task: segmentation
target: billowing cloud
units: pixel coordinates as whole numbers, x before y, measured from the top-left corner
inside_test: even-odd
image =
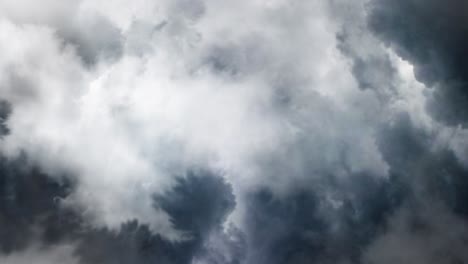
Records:
[[[138,1],[70,1],[48,0],[43,3],[4,0],[0,2],[0,217],[0,260],[14,264],[35,261],[39,263],[248,263],[411,263],[467,261],[462,250],[466,231],[466,176],[468,161],[464,87],[466,82],[463,45],[466,41],[464,4],[455,0],[444,2],[411,0],[307,1],[264,0],[225,2],[210,0]]]
[[[393,48],[403,58],[410,61],[415,67],[415,75],[419,80],[436,89],[430,99],[429,110],[437,119],[450,124],[465,124],[466,114],[464,108],[466,104],[467,68],[466,59],[468,55],[466,49],[468,29],[466,11],[468,7],[466,2],[457,0],[445,1],[384,1],[374,1],[370,4],[371,12],[369,19],[370,27],[385,43]]]

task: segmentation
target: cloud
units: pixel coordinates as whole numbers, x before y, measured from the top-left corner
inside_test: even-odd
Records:
[[[406,195],[400,182],[393,178],[389,181],[366,175],[353,175],[348,181],[344,182],[339,179],[331,177],[320,182],[314,182],[314,190],[299,188],[281,198],[276,197],[271,191],[263,189],[253,193],[249,200],[249,213],[245,220],[247,228],[247,236],[250,243],[249,257],[247,263],[308,263],[316,261],[328,263],[360,261],[361,249],[366,247],[385,227],[387,218],[398,207]]]
[[[106,229],[91,230],[80,235],[80,242],[75,252],[80,258],[83,263],[114,263],[118,261],[122,263],[147,263],[151,262],[172,263],[187,263],[199,261],[206,263],[212,259],[218,263],[239,263],[246,249],[242,242],[242,234],[234,225],[225,231],[222,227],[225,218],[234,207],[235,202],[229,185],[220,177],[208,172],[190,172],[178,179],[178,183],[168,192],[161,196],[155,197],[155,201],[159,201],[158,205],[167,211],[175,228],[184,232],[187,237],[183,241],[172,242],[159,235],[153,234],[147,225],[141,224],[136,221],[131,221],[122,225],[117,232]]]
[[[9,103],[5,101],[1,101],[0,104],[0,136],[4,136],[8,134],[9,132],[8,126],[6,125],[6,121],[11,112],[11,107]]]
[[[7,122],[11,133],[2,141],[3,152],[12,157],[23,151],[51,176],[66,172],[76,179],[77,187],[67,199],[70,205],[80,207],[97,226],[114,226],[136,217],[161,233],[176,239],[178,233],[172,231],[166,213],[150,210],[152,193],[161,193],[175,183],[170,176],[193,166],[205,167],[225,172],[236,193],[241,193],[256,185],[270,185],[279,191],[311,176],[319,177],[333,170],[342,174],[368,171],[384,177],[387,169],[376,148],[373,132],[379,119],[378,102],[374,93],[358,90],[346,62],[336,47],[334,24],[327,15],[326,3],[311,4],[278,2],[267,5],[257,2],[240,2],[231,7],[246,11],[247,17],[242,18],[214,2],[202,2],[191,4],[182,1],[162,4],[160,15],[154,23],[144,16],[126,27],[121,23],[127,16],[108,17],[101,4],[79,3],[75,11],[68,15],[68,5],[59,5],[52,15],[40,9],[22,14],[8,12],[2,24],[4,44],[2,97],[12,105],[12,113]],[[233,21],[244,21],[249,27],[231,27]],[[141,50],[138,38],[151,41]],[[291,180],[282,176],[281,170],[290,170]],[[296,17],[307,18],[306,23],[299,23]],[[136,34],[139,26],[149,28]]]
[[[466,245],[467,228],[466,222],[453,215],[442,206],[434,202],[431,208],[418,209],[414,210],[411,205],[404,208],[391,219],[388,231],[379,237],[370,245],[365,254],[365,263],[401,263],[462,263],[466,261],[468,257],[464,249]]]
[[[1,202],[0,213],[1,237],[0,244],[2,252],[9,253],[20,250],[24,250],[29,248],[35,246],[35,243],[49,245],[65,240],[73,235],[73,231],[80,227],[81,218],[72,210],[62,207],[60,201],[68,196],[74,185],[65,178],[55,180],[44,174],[36,167],[31,166],[25,157],[12,161],[2,157],[0,163],[0,196]]]
[[[8,1],[3,1],[0,5],[2,17],[20,24],[34,24],[52,28],[59,38],[68,45],[73,45],[77,54],[85,64],[92,65],[97,63],[102,60],[111,60],[122,55],[122,37],[119,29],[110,22],[106,17],[102,15],[96,10],[90,10],[85,7],[86,2],[80,1],[65,1],[49,0],[41,5],[36,4],[32,5],[28,3]],[[42,5],[48,5],[47,9],[43,9]],[[28,4],[28,8],[23,7]]]
[[[154,261],[166,263],[187,263],[194,259],[198,261],[226,261],[222,263],[237,263],[244,257],[246,248],[242,232],[232,224],[225,230],[223,225],[227,216],[234,208],[235,203],[231,187],[220,177],[208,172],[190,172],[186,175],[178,177],[178,183],[167,193],[155,198],[168,213],[175,227],[187,236],[184,240],[175,242],[152,232],[148,225],[134,220],[123,223],[116,229],[96,228],[75,208],[70,208],[64,202],[76,187],[65,174],[60,182],[44,174],[36,168],[27,166],[28,161],[24,158],[12,162],[2,159],[0,166],[1,171],[0,182],[0,224],[1,228],[0,259],[6,263],[19,264],[34,260],[46,263],[114,263],[118,261],[122,263],[146,263]],[[198,217],[195,221],[189,221],[193,216]]]
[[[463,108],[464,67],[463,56],[463,18],[453,7],[458,1],[446,2],[365,0],[359,1],[241,1],[222,3],[212,0],[183,1],[65,1],[51,0],[25,8],[26,2],[5,0],[0,5],[0,223],[2,258],[13,263],[35,258],[49,262],[68,261],[79,263],[311,263],[386,263],[394,257],[401,262],[423,262],[443,251],[441,262],[465,257],[447,246],[452,239],[460,246],[464,237],[445,236],[441,230],[450,225],[464,235],[467,158]],[[414,234],[410,222],[416,217],[427,227]],[[413,251],[400,250],[399,243]]]
[[[371,1],[370,8],[369,25],[378,37],[391,47],[403,58],[411,62],[414,66],[417,79],[435,88],[428,107],[436,119],[451,124],[464,124],[466,118],[463,110],[466,103],[466,84],[467,68],[466,61],[467,53],[465,47],[467,43],[466,31],[467,19],[464,11],[467,7],[466,2],[455,0],[442,2],[436,1],[382,1]]]
[[[71,251],[72,247],[68,246],[58,246],[60,247],[48,248],[44,249],[38,248],[31,248],[26,251],[19,254],[13,254],[5,256],[0,257],[1,262],[7,264],[22,264],[26,263],[49,264],[58,264],[62,263],[79,264],[78,260],[73,256]]]

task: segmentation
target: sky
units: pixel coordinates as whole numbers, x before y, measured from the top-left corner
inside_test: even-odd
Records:
[[[227,1],[207,0],[0,0],[0,264],[312,264],[468,264],[468,52],[468,2],[464,0],[249,0]]]

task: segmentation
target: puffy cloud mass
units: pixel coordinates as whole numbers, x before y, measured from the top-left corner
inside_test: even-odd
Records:
[[[0,263],[32,263],[56,264],[139,263],[251,264],[276,263],[466,263],[468,258],[464,250],[468,233],[468,188],[468,134],[466,122],[467,51],[467,5],[463,1],[323,0],[314,1],[262,0],[220,2],[215,0],[135,1],[49,0],[35,3],[27,0],[0,0]]]

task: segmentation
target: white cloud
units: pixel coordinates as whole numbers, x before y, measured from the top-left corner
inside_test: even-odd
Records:
[[[310,3],[278,1],[240,1],[225,3],[214,1],[161,1],[158,7],[139,0],[135,5],[122,0],[115,3],[83,1],[76,9],[59,1],[50,1],[54,8],[48,11],[39,7],[25,10],[12,1],[3,1],[4,18],[0,24],[0,89],[2,96],[13,104],[13,113],[8,122],[11,132],[2,143],[2,151],[10,156],[24,151],[50,173],[71,172],[79,182],[78,189],[67,202],[78,205],[99,225],[115,226],[133,217],[150,223],[154,229],[174,238],[166,214],[152,210],[151,193],[162,191],[170,185],[175,174],[193,166],[203,166],[224,172],[238,194],[260,184],[271,186],[279,191],[314,177],[322,177],[330,171],[345,178],[352,173],[366,172],[386,176],[387,166],[382,159],[374,141],[374,129],[379,123],[383,111],[376,95],[371,91],[361,91],[352,76],[349,64],[336,47],[337,22],[329,15],[326,0]],[[79,39],[83,37],[90,49],[107,48],[106,44],[93,45],[93,34],[101,33],[85,26],[98,15],[110,24],[102,29],[117,30],[124,51],[112,61],[102,60],[94,67],[83,64],[79,57],[79,47],[83,42],[69,42],[66,29],[76,27],[69,34]],[[147,29],[136,32],[138,25]]]

